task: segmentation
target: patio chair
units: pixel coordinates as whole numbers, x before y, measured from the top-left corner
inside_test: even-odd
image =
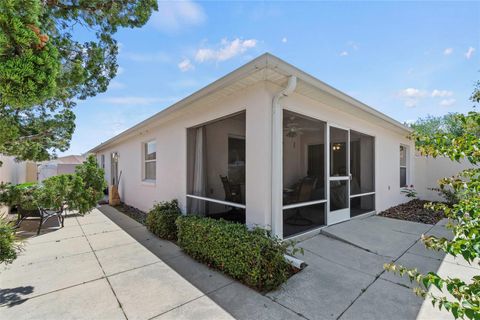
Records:
[[[238,184],[231,184],[230,181],[227,176],[224,176],[220,175],[220,178],[222,182],[225,194],[225,201],[237,203],[242,203],[241,188],[242,187]]]
[[[317,178],[305,177],[301,181],[296,188],[294,198],[294,203],[299,203],[303,202],[310,201],[312,193],[315,188],[317,182]],[[300,208],[296,208],[294,214],[289,217],[285,219],[285,223],[296,226],[307,226],[315,224],[312,220],[305,217],[300,213]]]
[[[58,221],[62,228],[64,227],[64,222],[65,216],[64,218],[63,211],[64,211],[63,206],[59,209],[55,210],[40,208],[39,209],[40,217],[40,221],[39,226],[37,231],[37,235],[39,235],[41,230],[42,225],[51,218],[53,217],[57,217]]]

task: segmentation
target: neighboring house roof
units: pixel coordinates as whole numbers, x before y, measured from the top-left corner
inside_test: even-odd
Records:
[[[58,158],[47,161],[41,162],[42,165],[61,164],[79,164],[83,163],[86,159],[86,156],[78,155],[67,155],[69,156],[58,157]]]
[[[259,81],[269,81],[282,87],[286,85],[289,76],[297,76],[297,86],[295,92],[326,104],[335,100],[335,105],[344,112],[353,113],[362,118],[378,120],[387,127],[398,132],[408,134],[412,130],[394,119],[367,105],[334,88],[275,56],[265,53],[194,93],[121,133],[93,148],[87,153],[94,153],[106,147],[120,142],[148,127],[153,123],[163,120],[167,120],[176,112],[187,107],[192,107],[198,103],[212,102],[220,98],[228,96]]]

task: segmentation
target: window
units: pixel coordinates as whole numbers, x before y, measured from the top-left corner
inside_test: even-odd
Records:
[[[400,187],[406,187],[407,185],[407,147],[402,145],[400,147]]]
[[[155,180],[156,178],[156,143],[155,141],[151,141],[144,144],[144,180]]]
[[[105,156],[103,153],[101,156],[101,168],[104,169],[105,169]]]

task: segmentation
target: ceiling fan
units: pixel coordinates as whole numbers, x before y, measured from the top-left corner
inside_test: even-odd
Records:
[[[294,138],[299,135],[302,135],[304,132],[309,131],[318,131],[322,128],[303,127],[296,121],[296,117],[294,116],[290,116],[287,120],[285,125],[284,126],[284,133],[287,137]]]

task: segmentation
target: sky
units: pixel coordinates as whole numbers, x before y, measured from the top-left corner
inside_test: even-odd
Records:
[[[480,79],[480,2],[299,2],[226,2],[160,1],[159,8],[144,27],[137,29],[122,29],[115,36],[120,45],[118,74],[111,82],[107,91],[87,100],[78,102],[75,112],[77,117],[75,130],[70,149],[60,155],[83,153],[194,92],[265,52],[271,53],[325,82],[401,122],[411,122],[428,115],[438,116],[451,112],[466,112],[473,109],[469,99],[476,81]]]

